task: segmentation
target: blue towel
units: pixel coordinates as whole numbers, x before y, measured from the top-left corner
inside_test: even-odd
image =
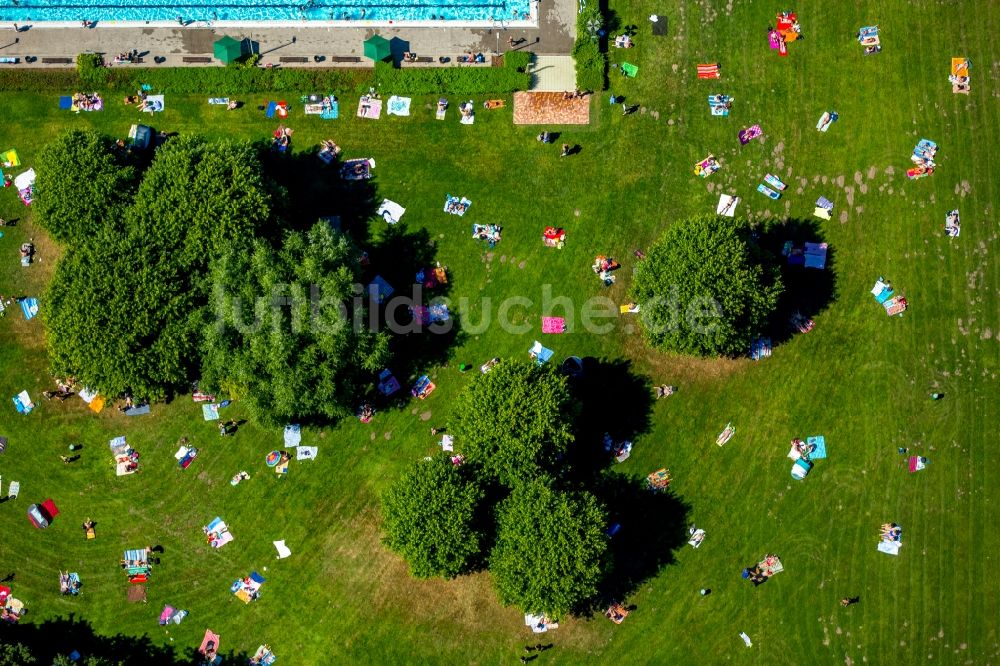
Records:
[[[144,83],[142,84],[141,85],[141,90],[146,91],[151,91],[153,87],[149,84]]]
[[[264,584],[265,580],[258,572],[254,571],[250,574],[250,579],[259,584]]]
[[[270,101],[267,107],[265,114],[266,118],[272,118],[275,114],[277,107],[277,103],[274,101]]]
[[[326,120],[339,118],[339,104],[337,101],[333,101],[329,109],[325,110],[321,113],[321,118]]]
[[[808,437],[806,441],[808,445],[812,445],[813,449],[809,456],[810,459],[823,459],[827,457],[825,441],[825,436],[818,436]]]
[[[876,301],[880,304],[884,304],[887,300],[893,296],[895,290],[889,289],[883,289],[879,294],[875,296]]]
[[[70,110],[72,106],[72,96],[61,96],[59,99],[59,110]]]
[[[150,409],[149,405],[142,405],[140,406],[126,409],[124,413],[128,416],[135,416],[148,414],[150,413]]]
[[[38,301],[34,298],[21,298],[19,301],[23,314],[26,320],[32,319],[38,312]]]

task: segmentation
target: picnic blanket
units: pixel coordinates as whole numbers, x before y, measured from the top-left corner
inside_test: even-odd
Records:
[[[36,298],[26,298],[19,298],[19,304],[25,320],[30,320],[38,314],[39,309],[39,305]]]
[[[928,459],[920,456],[911,456],[908,460],[908,470],[912,473],[925,469],[927,464],[929,463]]]
[[[389,369],[385,369],[380,373],[378,387],[379,392],[386,396],[390,395],[401,389],[397,379],[394,377]]]
[[[301,428],[299,424],[290,424],[283,427],[283,439],[285,447],[294,447],[299,445],[301,441]]]
[[[61,110],[70,110],[73,105],[73,101],[72,96],[59,96],[58,108]]]
[[[291,555],[291,551],[285,544],[284,539],[279,541],[274,541],[272,542],[276,549],[278,553],[277,559],[282,559],[286,558]]]
[[[410,116],[411,98],[403,97],[393,96],[389,98],[387,111],[388,115],[406,116]]]
[[[455,197],[447,193],[446,197],[446,201],[443,208],[444,212],[454,214],[462,217],[471,205],[471,201],[464,197]]]
[[[370,179],[372,176],[371,170],[375,167],[375,162],[373,158],[355,158],[357,159],[346,160],[341,167],[340,177],[346,180],[357,180]]]
[[[152,113],[161,112],[164,110],[164,95],[160,94],[161,95],[148,95],[141,109],[144,112]]]
[[[806,242],[804,245],[804,268],[824,269],[827,257],[828,243],[816,243]]]
[[[150,413],[150,407],[149,404],[143,405],[127,408],[124,411],[126,416],[132,416],[145,415]]]
[[[318,447],[312,446],[298,446],[296,449],[296,461],[307,460],[315,460],[318,453]]]
[[[819,459],[825,459],[827,455],[825,436],[819,435],[821,436],[815,436],[807,437],[806,442],[812,449],[809,455],[809,458],[814,460]]]
[[[399,222],[406,209],[399,204],[388,199],[384,199],[377,211],[377,214],[382,216],[385,221],[390,224],[395,224]]]
[[[220,418],[219,411],[219,405],[215,403],[202,404],[204,420],[208,421],[217,420]]]
[[[379,304],[394,293],[394,289],[386,280],[377,274],[369,285],[369,291],[376,297]]]
[[[357,111],[357,116],[362,118],[379,119],[381,115],[382,107],[382,99],[372,98],[366,95],[360,98]]]
[[[763,131],[758,123],[749,127],[739,131],[738,136],[739,140],[742,145],[745,145],[752,140],[761,136]]]
[[[13,402],[18,413],[24,414],[28,414],[33,410],[34,406],[27,391],[23,389],[20,393],[13,397]]]
[[[533,345],[529,350],[529,355],[540,365],[542,365],[552,358],[554,352],[550,349],[546,348],[538,341],[534,341]]]
[[[735,216],[736,208],[741,198],[731,195],[721,194],[717,208],[717,214],[724,216],[733,217]]]
[[[959,237],[960,233],[960,220],[959,209],[951,210],[946,214],[945,231],[946,235],[950,237]]]
[[[707,177],[719,170],[720,165],[713,155],[709,155],[709,156],[695,165],[694,170],[695,174],[701,177]]]
[[[638,71],[638,66],[627,62],[621,64],[621,69],[624,75],[629,78],[636,78]]]
[[[459,106],[461,113],[460,123],[468,125],[474,124],[475,118],[474,106],[472,100],[467,101]]]
[[[560,334],[566,331],[565,319],[562,317],[542,317],[542,332],[552,334]]]
[[[692,533],[690,538],[687,543],[695,548],[699,548],[702,543],[706,533],[704,529],[698,529]]]
[[[4,167],[8,167],[20,166],[21,163],[18,155],[16,149],[9,149],[0,154],[0,162]]]
[[[183,619],[188,615],[188,611],[176,609],[169,605],[165,605],[164,608],[159,617],[159,625],[165,625],[169,623],[180,624]]]
[[[892,555],[898,556],[902,543],[899,541],[879,541],[877,548],[877,551]]]
[[[436,388],[436,386],[427,375],[423,375],[417,379],[417,380],[411,389],[411,395],[420,399],[424,399],[432,393]]]
[[[14,184],[18,192],[21,199],[24,204],[30,206],[33,199],[34,185],[36,178],[36,174],[34,169],[30,169],[15,177]]]
[[[717,63],[712,64],[697,64],[697,78],[702,79],[716,79],[720,78],[721,65]]]
[[[720,116],[724,117],[729,115],[731,105],[733,98],[728,95],[716,94],[708,95],[708,101],[712,116]]]
[[[220,647],[220,635],[213,632],[209,629],[206,629],[203,640],[197,651],[206,656],[210,650],[214,652],[218,651]]]

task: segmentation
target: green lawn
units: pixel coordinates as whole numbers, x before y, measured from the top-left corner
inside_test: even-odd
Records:
[[[1000,140],[998,47],[988,26],[1000,23],[996,2],[836,4],[798,8],[806,39],[790,44],[787,59],[766,48],[770,5],[714,1],[665,10],[660,2],[611,2],[623,24],[638,23],[637,48],[610,55],[639,65],[639,78],[625,81],[612,69],[611,90],[643,108],[630,117],[595,95],[590,127],[561,129],[555,147],[535,143],[536,127],[512,127],[509,110],[478,111],[474,127],[459,125],[456,99],[445,123],[433,120],[432,98],[415,98],[411,118],[355,119],[356,93],[341,92],[342,118],[328,123],[293,110],[294,150],[305,154],[323,138],[335,138],[349,157],[375,157],[376,203],[386,196],[406,206],[404,236],[425,237],[433,256],[451,269],[451,299],[473,303],[463,321],[477,325],[488,298],[495,312],[505,297],[526,296],[533,304],[512,309],[510,319],[531,324],[530,332],[508,332],[498,325],[458,335],[447,359],[429,369],[439,389],[425,401],[380,411],[373,422],[306,431],[303,442],[321,447],[317,462],[296,464],[283,480],[264,467],[264,454],[280,445],[282,433],[248,424],[224,440],[186,396],[133,420],[111,409],[96,417],[75,397],[60,405],[40,398],[49,381],[42,323],[12,310],[0,323],[0,384],[4,401],[26,387],[39,404],[33,415],[19,417],[6,401],[0,427],[11,443],[0,461],[3,482],[21,481],[21,498],[0,505],[0,577],[15,570],[14,590],[30,613],[9,636],[68,650],[87,644],[86,635],[137,637],[190,654],[207,626],[222,634],[223,652],[250,652],[266,641],[286,664],[386,662],[510,663],[533,638],[516,609],[499,607],[486,574],[447,582],[410,580],[403,562],[380,545],[378,494],[412,461],[437,449],[428,428],[447,423],[450,402],[469,379],[456,368],[498,356],[522,357],[538,334],[544,285],[579,308],[593,295],[624,303],[635,248],[643,248],[675,219],[712,210],[722,188],[743,197],[739,212],[807,221],[820,194],[836,202],[834,220],[816,226],[831,249],[831,292],[815,313],[816,330],[781,343],[767,361],[705,361],[661,356],[645,347],[632,319],[613,319],[603,335],[576,328],[544,340],[557,354],[601,358],[611,382],[587,402],[588,446],[607,428],[637,431],[632,458],[613,471],[638,478],[662,466],[673,471],[678,524],[694,522],[709,533],[701,549],[682,548],[684,533],[649,534],[649,542],[677,544],[661,569],[624,600],[637,608],[621,627],[602,619],[565,618],[543,660],[560,662],[715,663],[730,659],[748,663],[871,662],[992,663],[998,659],[1000,591],[991,572],[1000,539],[988,526],[999,491],[990,474],[1000,462],[991,434],[998,412],[1000,279],[996,267]],[[148,117],[110,100],[105,112],[75,115],[58,111],[54,94],[0,94],[0,149],[15,146],[28,167],[42,145],[65,128],[83,127],[118,136]],[[0,192],[0,217],[21,219],[0,238],[0,294],[41,295],[58,253],[10,189]],[[278,125],[256,110],[262,95],[234,113],[168,92],[166,111],[151,118],[158,130],[263,139]],[[127,605],[120,551],[152,543],[167,549],[148,586],[149,605]],[[287,176],[296,207],[307,215],[342,213],[333,178],[319,171],[299,188],[297,166]],[[791,480],[786,452],[791,437],[824,433],[830,454],[802,483]],[[378,272],[396,276],[409,259],[382,243],[387,225],[377,219],[350,231],[380,247]],[[115,478],[106,442],[123,433],[143,457],[141,474]],[[939,170],[924,180],[906,180],[910,152],[922,136],[938,142]],[[888,318],[867,292],[882,274],[911,302],[903,318]],[[757,590],[739,572],[767,552],[780,553],[786,571]],[[267,576],[262,599],[246,607],[227,592],[230,583],[253,568]],[[643,402],[630,379],[680,385],[680,393],[635,416]],[[879,525],[889,520],[904,526],[904,546],[898,559],[875,552]],[[25,519],[27,505],[50,497],[63,510],[50,529],[38,532]],[[951,56],[972,60],[972,95],[952,95],[947,79]],[[218,552],[205,545],[200,528],[218,514],[226,520],[237,540]],[[588,267],[597,253],[621,259],[617,285],[604,290]],[[471,223],[502,223],[505,237],[492,253],[468,237]],[[866,59],[853,36],[860,26],[879,23],[884,52]],[[769,171],[790,183],[782,201],[772,202],[753,190]],[[58,596],[57,570],[79,571],[85,587],[77,599]],[[183,435],[202,450],[190,469],[181,472],[171,456]],[[736,97],[730,118],[710,118],[705,96],[720,91]],[[166,631],[155,622],[164,603],[191,611],[187,621]],[[896,447],[907,447],[933,461],[923,473],[908,475]],[[441,212],[446,193],[469,197],[474,205],[462,219]],[[17,265],[16,246],[31,236],[42,260],[26,270]],[[568,230],[566,249],[545,248],[539,235],[550,223]],[[943,237],[944,213],[957,206],[965,224],[960,239]],[[712,152],[723,168],[706,181],[692,175],[693,164]],[[718,61],[724,67],[721,81],[697,81],[694,64]],[[766,141],[739,147],[737,130],[760,122]],[[651,38],[646,16],[667,12],[670,36]],[[58,458],[72,441],[84,444],[81,461],[64,466]],[[841,116],[828,133],[813,130],[819,115],[832,108]],[[85,542],[79,526],[87,515],[97,521],[98,540]],[[738,432],[723,449],[712,442],[729,420]],[[270,541],[285,538],[294,556],[279,563]],[[558,143],[580,144],[581,154],[559,159]],[[236,488],[226,482],[240,469],[253,477]],[[857,593],[861,605],[841,610],[838,599]],[[750,651],[737,638],[743,630],[754,640]]]

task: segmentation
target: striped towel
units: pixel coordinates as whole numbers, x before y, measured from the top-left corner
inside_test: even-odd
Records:
[[[714,64],[701,64],[697,65],[697,77],[700,79],[716,79],[720,78],[720,65],[716,63]]]

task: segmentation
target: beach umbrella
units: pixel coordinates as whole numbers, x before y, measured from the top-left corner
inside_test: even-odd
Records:
[[[384,38],[378,35],[374,35],[364,41],[364,55],[369,58],[375,61],[381,61],[387,58],[390,54],[390,42]]]
[[[213,47],[214,57],[226,64],[233,62],[242,56],[242,43],[239,41],[227,35],[214,42]]]

